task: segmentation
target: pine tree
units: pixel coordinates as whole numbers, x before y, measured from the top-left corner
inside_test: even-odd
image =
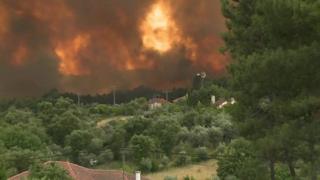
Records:
[[[309,176],[313,179],[317,179],[318,161],[316,157],[320,154],[316,148],[320,141],[316,133],[319,128],[320,96],[320,20],[320,2],[313,0],[302,1],[298,0],[250,0],[236,1],[222,0],[223,13],[227,19],[228,30],[224,35],[226,46],[225,50],[233,56],[233,62],[229,68],[234,94],[238,102],[232,111],[237,125],[241,134],[255,144],[262,158],[269,163],[270,179],[275,180],[275,163],[280,162],[288,164],[292,178],[296,176],[294,165],[296,160],[301,159],[311,166]]]

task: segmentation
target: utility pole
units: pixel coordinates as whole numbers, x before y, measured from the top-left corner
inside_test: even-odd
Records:
[[[125,161],[126,161],[125,158],[126,151],[123,147],[120,152],[122,156],[122,172],[123,180],[125,180],[125,171],[124,173]]]
[[[122,153],[122,170],[123,176],[123,180],[125,180],[124,166],[125,162],[125,153]]]
[[[165,92],[166,100],[169,101],[169,93],[167,89]]]
[[[113,89],[113,105],[116,105],[116,90],[114,86]]]
[[[80,104],[80,96],[77,92],[77,103],[79,107]]]
[[[126,161],[125,154],[125,150],[123,150],[122,155],[122,160],[123,168],[125,165]]]

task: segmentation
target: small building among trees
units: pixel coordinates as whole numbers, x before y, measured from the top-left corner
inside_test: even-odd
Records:
[[[150,109],[153,109],[161,107],[165,104],[171,103],[170,102],[162,98],[153,98],[149,100],[148,104]]]

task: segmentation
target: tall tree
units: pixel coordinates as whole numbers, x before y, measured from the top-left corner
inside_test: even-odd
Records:
[[[320,2],[315,0],[302,1],[298,0],[248,0],[238,1],[222,0],[223,13],[227,19],[228,30],[224,35],[226,46],[225,50],[231,54],[234,60],[229,69],[234,92],[238,102],[233,111],[234,116],[241,134],[256,144],[261,154],[270,166],[270,179],[275,180],[275,163],[280,161],[288,164],[292,176],[296,176],[293,164],[296,159],[304,157],[295,150],[302,145],[289,140],[292,138],[307,145],[304,159],[311,167],[310,177],[316,179],[317,165],[315,156],[317,156],[316,146],[320,141],[314,133],[318,127],[319,98],[320,82],[320,20]]]

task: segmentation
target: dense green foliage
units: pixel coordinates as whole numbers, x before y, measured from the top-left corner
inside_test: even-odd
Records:
[[[211,158],[214,150],[220,142],[228,143],[236,134],[232,125],[230,116],[223,110],[218,110],[214,106],[200,104],[189,106],[186,100],[175,103],[171,103],[155,109],[149,109],[147,100],[143,98],[136,99],[127,103],[117,105],[95,104],[78,104],[68,98],[57,96],[43,98],[14,101],[2,101],[0,112],[0,161],[4,166],[3,172],[10,176],[27,169],[36,162],[44,162],[50,160],[67,160],[84,166],[91,167],[107,165],[112,161],[124,162],[144,171],[157,171],[172,166],[184,165],[188,163],[202,161]],[[209,89],[214,86],[210,84],[203,87]],[[201,89],[191,93],[198,93]],[[211,94],[211,91],[204,91]]]
[[[47,163],[49,164],[42,165],[36,164],[31,167],[30,172],[30,176],[27,178],[30,180],[72,180],[71,176],[68,173],[68,172],[57,164],[53,163]]]
[[[257,160],[255,150],[249,141],[239,138],[241,139],[236,139],[226,146],[222,145],[217,149],[218,169],[218,176],[224,179],[231,176],[237,177],[238,179],[242,179],[253,180],[260,179],[262,180],[267,179],[267,168],[265,164]]]
[[[290,178],[308,178],[314,180],[318,179],[319,165],[319,147],[320,139],[318,133],[320,129],[319,115],[320,99],[319,93],[320,87],[320,6],[319,0],[246,0],[240,1],[222,0],[223,13],[227,20],[228,31],[224,35],[226,46],[224,50],[231,54],[233,62],[229,68],[232,92],[238,102],[232,109],[235,125],[239,131],[240,135],[246,138],[253,148],[253,162],[248,164],[239,164],[231,159],[239,152],[232,152],[232,144],[225,150],[226,158],[221,157],[219,173],[223,178],[228,173],[240,179],[248,179],[249,175],[243,177],[236,171],[231,169],[239,166],[247,171],[252,170],[252,163],[257,163],[267,166],[269,175],[263,175],[273,180],[278,178],[283,179],[284,174],[289,174]],[[305,168],[309,169],[303,174]]]
[[[243,180],[268,179],[309,179],[314,180],[319,179],[320,165],[320,15],[320,0],[222,0],[222,12],[226,18],[227,31],[223,35],[226,45],[222,50],[233,58],[228,70],[228,78],[210,81],[198,75],[193,80],[193,87],[182,100],[153,109],[148,107],[148,102],[144,97],[129,101],[123,95],[123,103],[115,105],[107,105],[104,98],[108,97],[109,104],[111,95],[104,97],[81,96],[83,103],[73,94],[60,94],[54,91],[39,99],[0,100],[0,178],[4,178],[27,169],[37,161],[58,160],[69,160],[78,164],[91,167],[106,165],[112,161],[122,162],[144,171],[156,171],[173,166],[180,166],[213,158],[218,160],[218,179],[226,180],[235,179]],[[235,98],[236,104],[221,109],[211,104],[212,94],[218,100]],[[44,172],[50,176],[62,171],[53,166],[38,168],[40,176]],[[151,92],[142,88],[131,95],[134,97],[143,91],[148,98]],[[176,90],[177,97],[184,95],[186,90]],[[172,176],[165,179],[174,179]]]

